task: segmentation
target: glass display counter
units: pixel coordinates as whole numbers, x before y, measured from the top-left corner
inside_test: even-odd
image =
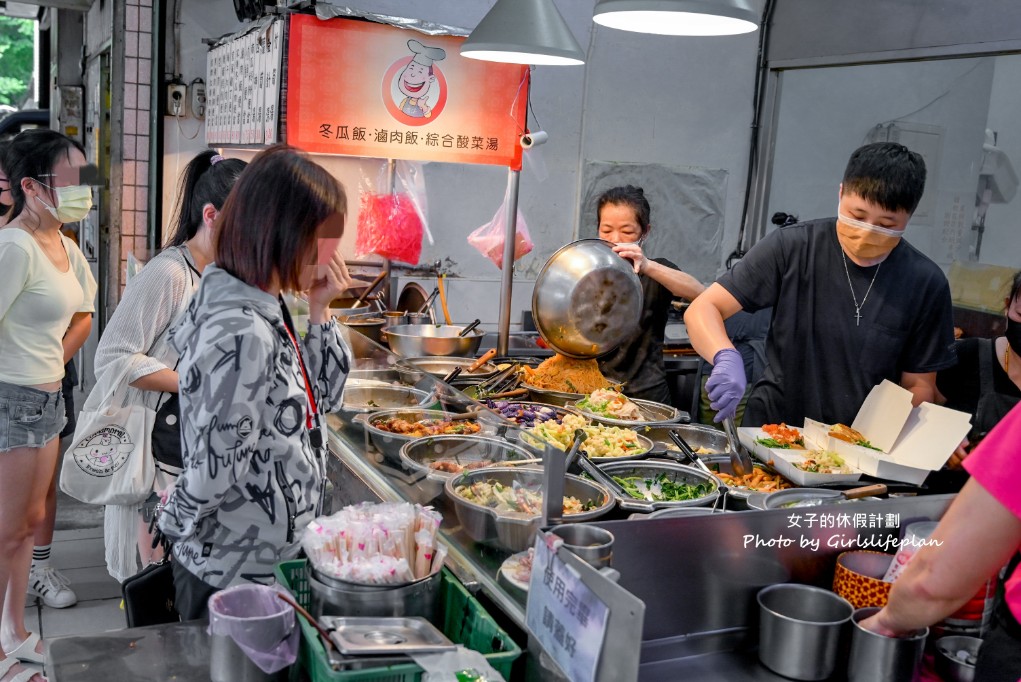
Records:
[[[340,326],[353,352],[354,358],[345,393],[345,407],[327,418],[330,450],[342,465],[382,501],[404,501],[432,506],[443,515],[441,534],[448,549],[447,565],[461,581],[471,588],[478,586],[519,628],[524,628],[526,593],[498,579],[499,568],[510,552],[475,542],[462,530],[454,508],[436,477],[402,462],[398,452],[405,438],[389,438],[364,426],[367,415],[391,407],[382,399],[373,401],[372,388],[380,388],[379,396],[392,396],[396,392],[384,390],[389,387],[414,390],[405,392],[401,409],[412,412],[428,408],[458,415],[474,412],[486,436],[505,437],[509,428],[502,420],[479,403],[435,377],[403,362],[400,357],[358,333]],[[346,397],[353,394],[357,388],[363,397],[361,401],[349,402]],[[333,480],[333,486],[343,488],[349,482]]]

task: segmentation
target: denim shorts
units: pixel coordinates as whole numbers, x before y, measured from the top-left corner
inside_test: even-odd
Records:
[[[44,446],[59,435],[66,421],[63,399],[61,389],[51,392],[0,382],[0,452],[5,452],[14,448],[29,447],[38,448]]]

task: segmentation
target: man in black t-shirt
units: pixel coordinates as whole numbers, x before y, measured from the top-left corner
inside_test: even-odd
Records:
[[[693,299],[704,290],[704,285],[666,259],[650,259],[645,256],[642,245],[650,230],[650,206],[641,188],[628,185],[610,189],[603,193],[597,202],[598,234],[600,238],[615,244],[614,251],[631,262],[642,283],[644,304],[640,320],[631,337],[623,341],[616,349],[599,360],[600,369],[608,378],[625,382],[624,391],[629,397],[670,404],[670,394],[666,379],[662,347],[670,303],[675,296]]]
[[[935,373],[956,363],[953,345],[952,306],[948,283],[939,266],[900,238],[924,191],[925,169],[921,156],[896,143],[874,143],[860,148],[851,155],[840,187],[838,217],[782,227],[768,235],[689,307],[684,319],[695,350],[714,365],[707,387],[718,421],[732,415],[747,383],[741,358],[726,335],[723,320],[740,310],[754,311],[771,306],[775,309],[767,343],[767,369],[750,394],[743,422],[745,426],[776,422],[801,424],[806,417],[829,423],[851,423],[869,391],[886,378],[911,391],[914,405],[935,399]]]

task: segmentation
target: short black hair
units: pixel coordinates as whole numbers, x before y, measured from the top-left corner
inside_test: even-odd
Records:
[[[597,202],[597,218],[601,217],[601,212],[604,206],[608,204],[630,206],[634,211],[636,220],[641,230],[643,235],[649,230],[650,224],[651,208],[642,188],[628,184],[628,185],[615,187],[605,191],[599,198]]]
[[[1014,275],[1008,298],[1007,308],[1009,308],[1011,303],[1021,296],[1021,271],[1017,271]]]
[[[193,238],[201,225],[203,207],[207,204],[211,204],[220,211],[237,178],[248,163],[238,159],[225,159],[212,150],[207,149],[196,156],[186,167],[180,181],[178,192],[178,201],[173,217],[174,232],[167,241],[167,246],[178,246]]]
[[[69,158],[72,150],[77,150],[85,156],[85,151],[80,143],[60,133],[47,129],[30,129],[21,132],[10,140],[3,158],[4,169],[8,177],[13,205],[10,218],[13,219],[19,216],[25,207],[26,198],[21,186],[22,179],[29,178],[40,182],[38,178],[49,173],[56,167],[61,156]]]
[[[898,143],[886,142],[877,142],[860,147],[852,153],[845,170],[842,183],[844,192],[855,194],[870,202],[890,211],[905,210],[910,214],[914,212],[923,195],[926,177],[925,163],[921,155]]]

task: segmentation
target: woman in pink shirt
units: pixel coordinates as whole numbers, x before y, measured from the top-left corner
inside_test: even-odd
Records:
[[[888,605],[862,625],[878,633],[894,636],[937,623],[965,604],[987,580],[1009,562],[1012,570],[1004,582],[1004,603],[998,606],[996,627],[986,637],[981,649],[976,670],[976,682],[1001,681],[1017,682],[1021,677],[1021,572],[1015,559],[1021,547],[1021,478],[1018,453],[1021,448],[1021,407],[1019,403],[989,434],[963,463],[972,477],[949,508],[931,538],[938,542],[919,550],[893,587]]]

